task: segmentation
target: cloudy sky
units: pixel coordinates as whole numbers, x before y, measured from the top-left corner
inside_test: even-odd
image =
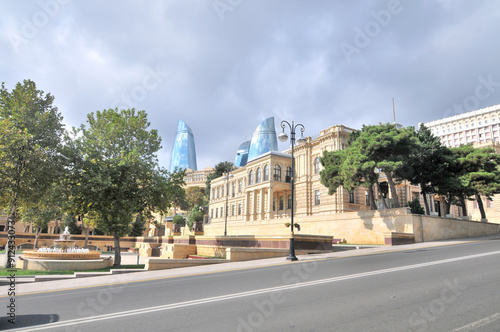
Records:
[[[9,89],[24,79],[34,79],[38,88],[52,94],[67,126],[78,126],[85,122],[87,113],[114,107],[143,109],[147,111],[151,127],[159,130],[163,147],[159,154],[161,165],[168,167],[178,118],[183,119],[194,131],[199,169],[227,160],[232,161],[240,143],[249,139],[261,120],[274,115],[277,126],[284,119],[305,124],[307,137],[317,135],[320,130],[339,124],[358,129],[364,124],[393,122],[392,98],[395,98],[397,123],[409,126],[500,103],[500,2],[493,0],[398,0],[382,1],[296,0],[154,0],[145,1],[5,0],[0,3],[0,78]]]

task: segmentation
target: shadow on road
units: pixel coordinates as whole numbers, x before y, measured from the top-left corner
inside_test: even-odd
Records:
[[[59,321],[59,315],[55,314],[43,314],[21,315],[15,315],[15,324],[8,321],[13,318],[4,315],[0,321],[0,330],[15,329],[23,327],[28,327],[32,326],[45,324],[52,323]]]

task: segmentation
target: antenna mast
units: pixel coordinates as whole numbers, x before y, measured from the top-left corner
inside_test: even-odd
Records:
[[[396,124],[396,118],[395,105],[394,98],[392,98],[393,106],[393,110],[394,124]]]

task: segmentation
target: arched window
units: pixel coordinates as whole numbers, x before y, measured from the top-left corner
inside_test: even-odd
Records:
[[[259,168],[261,167],[257,168],[256,175],[256,183],[260,183],[261,181],[261,168]]]
[[[285,182],[286,182],[290,183],[292,178],[292,169],[289,165],[286,169],[286,173]]]
[[[279,165],[275,165],[274,170],[274,180],[277,181],[281,181],[281,167]]]
[[[251,185],[253,184],[253,170],[250,170],[249,175],[249,181],[248,179],[249,185]]]
[[[314,174],[319,174],[320,170],[320,159],[321,158],[317,157],[314,162]]]
[[[263,181],[269,181],[269,165],[265,165],[264,170],[264,177]]]

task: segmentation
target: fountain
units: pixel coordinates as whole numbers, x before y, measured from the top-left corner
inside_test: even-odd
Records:
[[[59,240],[54,240],[54,248],[39,248],[37,251],[33,250],[25,250],[22,256],[17,262],[16,267],[21,269],[38,270],[73,270],[78,271],[104,268],[112,266],[114,260],[105,258],[100,258],[100,251],[91,251],[88,249],[74,248],[76,241],[70,239],[71,235],[67,226],[64,231],[60,236]]]
[[[60,236],[59,240],[55,240],[54,242],[54,246],[60,246],[63,251],[67,251],[68,248],[73,248],[76,242],[77,241],[71,240],[70,239],[71,235],[69,232],[68,226],[66,226],[64,231]]]

